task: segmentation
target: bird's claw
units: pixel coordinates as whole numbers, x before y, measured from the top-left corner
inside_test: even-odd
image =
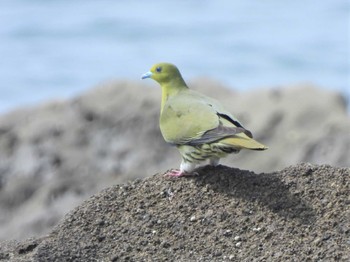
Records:
[[[176,177],[192,176],[197,176],[200,174],[196,172],[187,173],[187,172],[176,169],[171,169],[173,170],[168,171],[163,175],[169,177],[174,177],[178,178]]]
[[[167,171],[164,175],[164,176],[173,177],[179,177],[186,176],[187,173],[184,172],[179,170],[173,169],[169,171]]]

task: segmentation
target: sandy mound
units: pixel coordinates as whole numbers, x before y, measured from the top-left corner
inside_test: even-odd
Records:
[[[144,177],[179,166],[180,158],[177,150],[165,143],[159,131],[158,122],[160,102],[160,90],[158,86],[147,86],[127,81],[119,81],[105,84],[72,100],[52,102],[37,107],[20,109],[0,117],[0,239],[17,239],[46,233],[66,213],[87,198],[106,186]],[[262,152],[245,151],[227,158],[223,163],[227,165],[259,172],[268,172],[302,162],[309,162],[317,164],[327,163],[333,166],[350,166],[350,122],[344,99],[338,94],[307,85],[293,86],[280,89],[269,89],[240,93],[232,91],[213,81],[203,79],[192,82],[190,86],[220,100],[230,111],[234,113],[246,128],[252,131],[257,139],[269,146],[269,150]]]
[[[350,198],[350,168],[335,168],[327,165],[317,166],[309,164],[300,164],[277,172],[257,174],[253,172],[221,166],[216,168],[206,167],[199,170],[199,176],[176,179],[166,178],[159,174],[145,179],[111,187],[100,192],[69,213],[53,231],[45,238],[20,243],[8,243],[0,250],[0,258],[18,260],[32,259],[36,261],[167,261],[335,261],[349,261],[350,235]]]

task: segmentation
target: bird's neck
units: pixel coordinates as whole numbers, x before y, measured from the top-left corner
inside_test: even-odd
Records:
[[[188,89],[188,88],[184,80],[183,80],[181,76],[180,78],[176,78],[168,82],[161,85],[162,91],[161,111],[161,113],[162,113],[164,106],[168,99],[182,91]]]

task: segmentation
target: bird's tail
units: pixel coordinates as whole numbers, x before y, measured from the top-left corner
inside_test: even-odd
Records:
[[[222,144],[232,146],[232,147],[241,149],[241,148],[253,150],[264,150],[268,149],[268,147],[249,137],[245,134],[244,133],[240,133],[230,137],[220,140],[220,144],[221,142]]]

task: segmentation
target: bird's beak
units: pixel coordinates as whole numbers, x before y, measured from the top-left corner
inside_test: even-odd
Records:
[[[152,72],[148,71],[150,72],[148,72],[144,74],[143,74],[141,78],[143,79],[150,78],[152,76]]]

